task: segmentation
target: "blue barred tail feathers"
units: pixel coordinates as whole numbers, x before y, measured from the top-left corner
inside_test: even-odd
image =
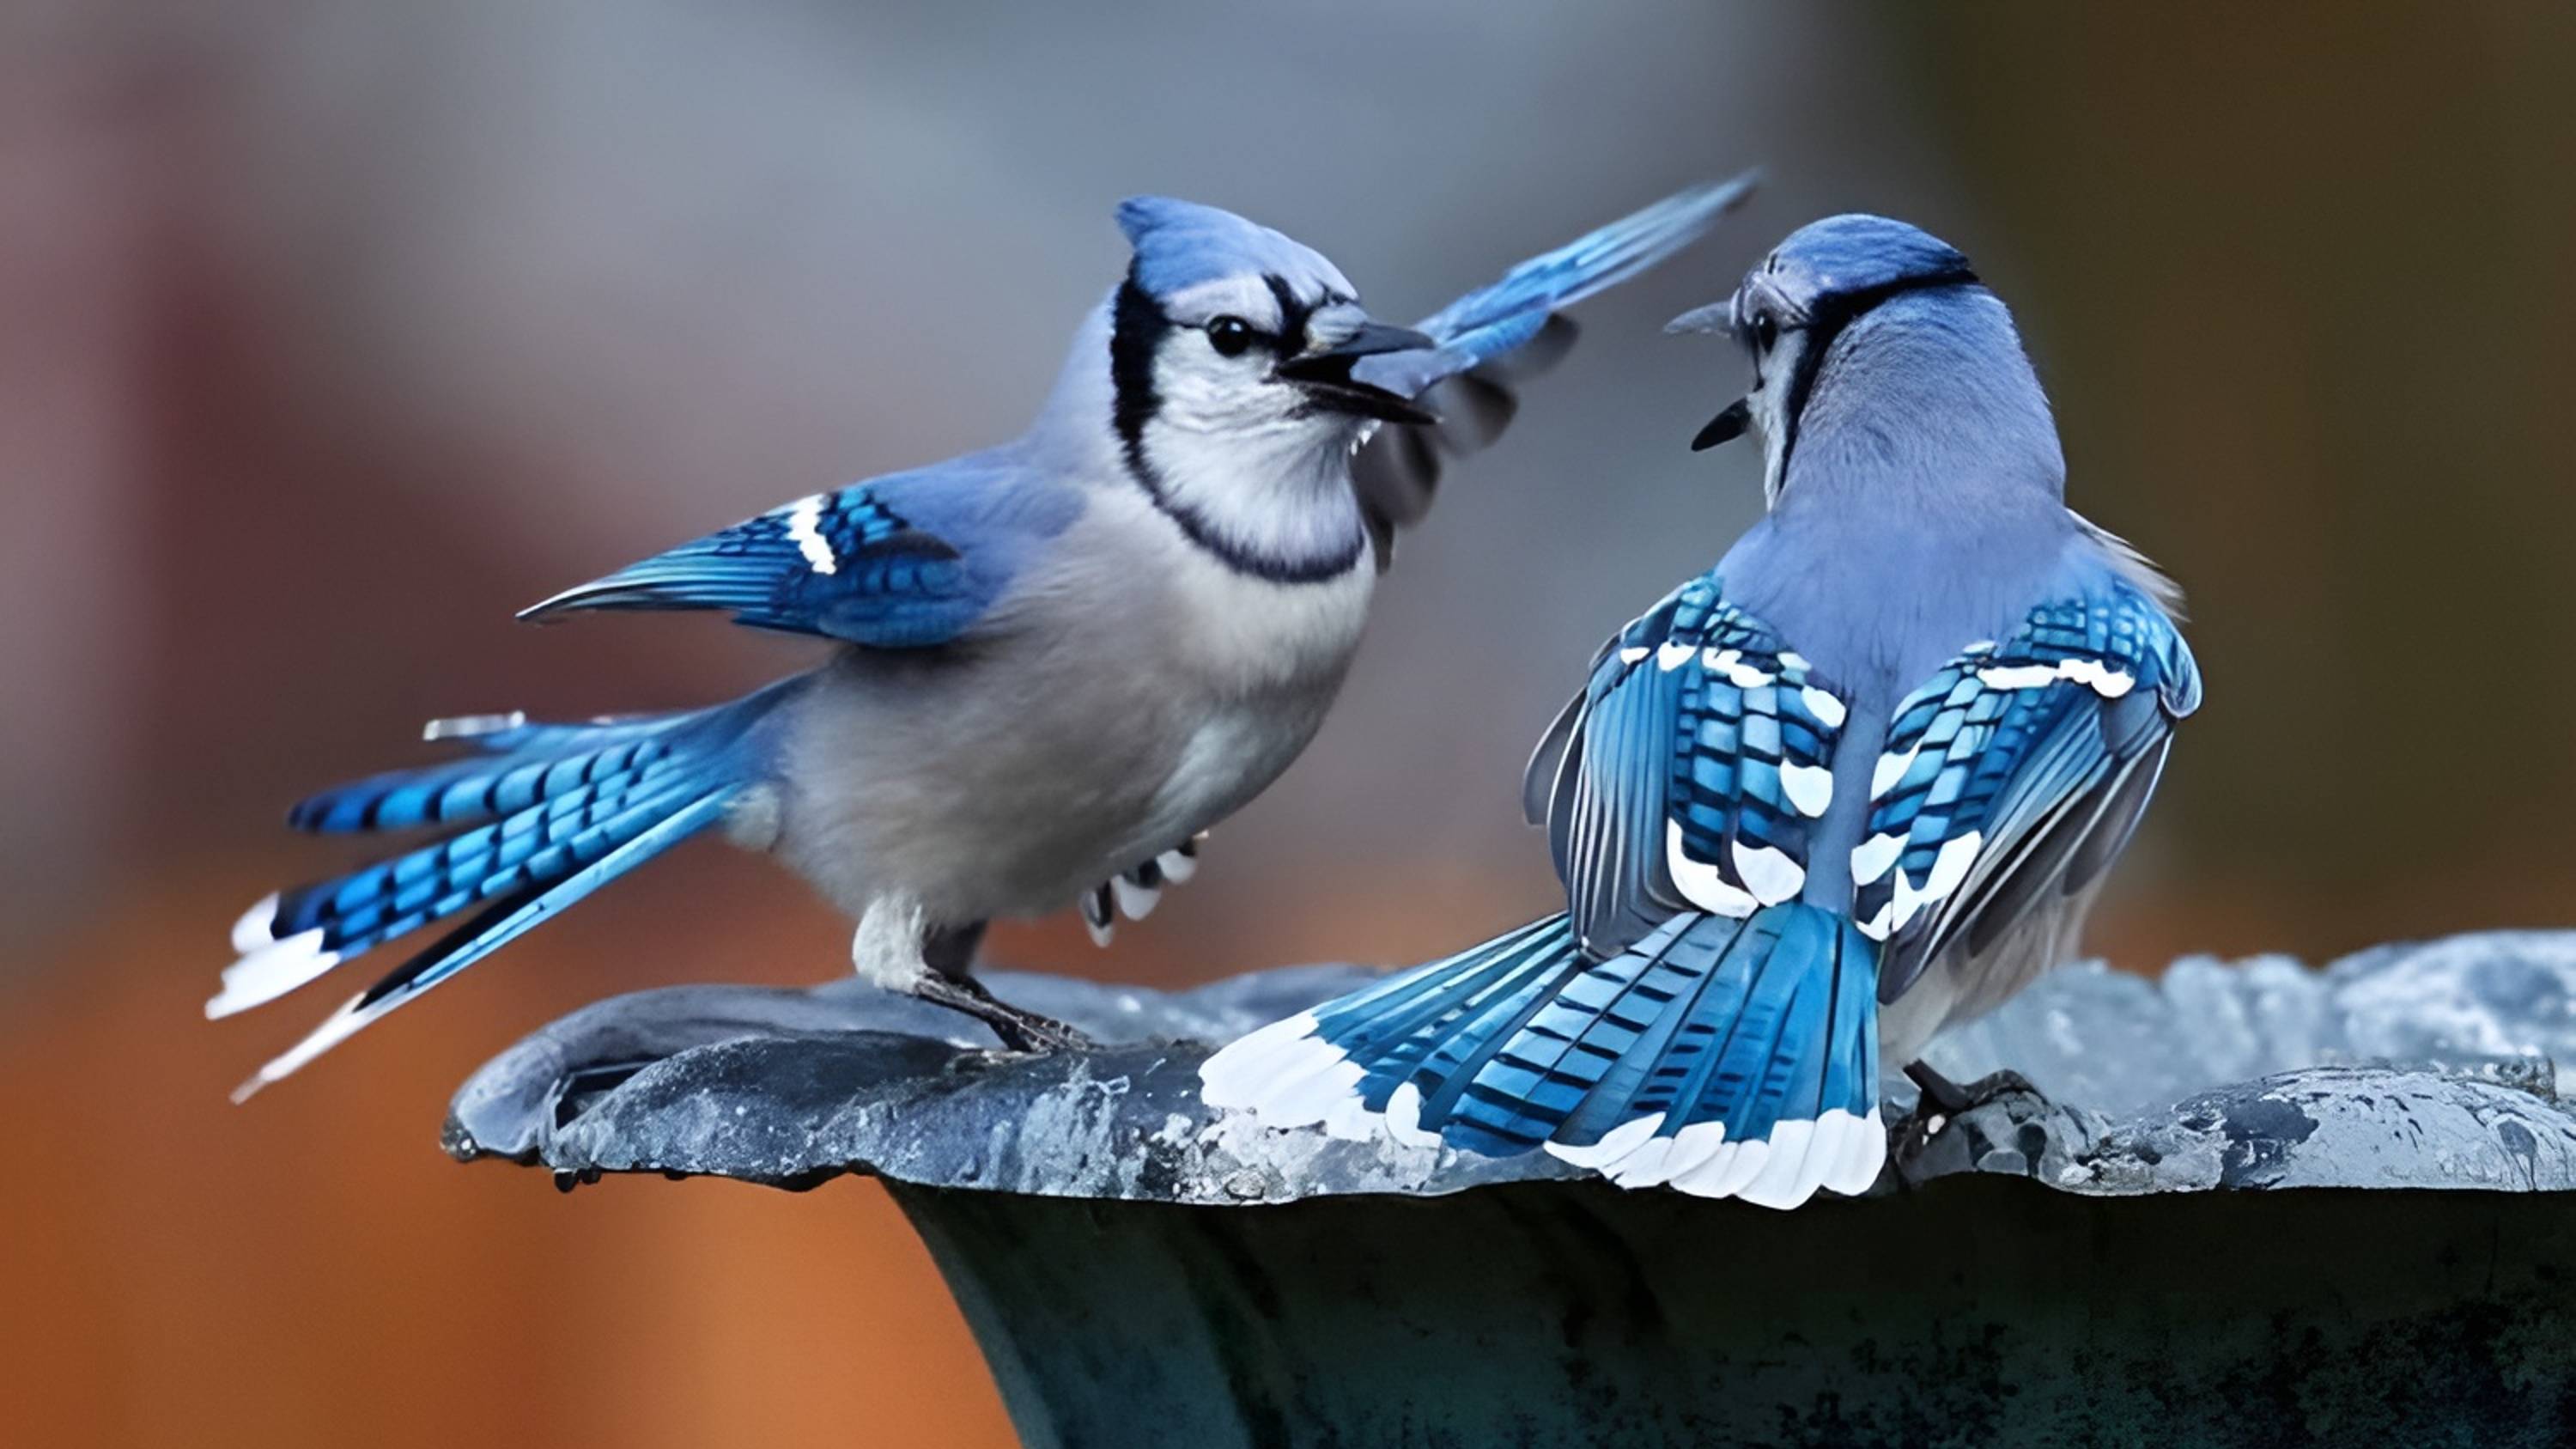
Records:
[[[1561,914],[1255,1032],[1218,1052],[1202,1067],[1203,1097],[1211,1106],[1250,1109],[1266,1127],[1321,1125],[1335,1137],[1364,1138],[1379,1130],[1407,1145],[1447,1144],[1490,1156],[1539,1148],[1631,1187],[1665,1184],[1691,1194],[1793,1208],[1820,1188],[1857,1195],[1876,1181],[1886,1153],[1878,1102],[1877,950],[1849,919],[1806,904],[1768,905],[1743,919],[1689,912],[1670,919],[1626,951],[1596,964],[1585,960]]]
[[[319,794],[293,807],[290,824],[323,834],[443,828],[442,838],[343,875],[271,895],[247,912],[232,930],[236,959],[205,1011],[217,1019],[281,997],[378,945],[479,905],[483,911],[355,996],[315,1031],[236,1090],[236,1101],[291,1073],[359,1029],[462,970],[614,878],[718,820],[750,782],[756,727],[800,682],[792,680],[711,709],[581,724],[527,724],[517,715],[434,721],[425,737],[458,742],[472,752],[454,761],[372,777]]]

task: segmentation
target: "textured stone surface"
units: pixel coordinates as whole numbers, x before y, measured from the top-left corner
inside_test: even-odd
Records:
[[[1075,1023],[1104,1044],[1094,1051],[1035,1059],[995,1053],[979,1025],[842,980],[805,991],[733,987],[678,988],[614,998],[554,1023],[488,1064],[457,1094],[446,1134],[451,1152],[543,1164],[569,1180],[620,1171],[714,1174],[796,1187],[848,1170],[926,1187],[1190,1203],[1241,1203],[1351,1194],[1437,1195],[1492,1182],[1581,1175],[1542,1153],[1507,1160],[1265,1129],[1198,1103],[1195,1070],[1213,1044],[1348,988],[1370,974],[1348,967],[1295,967],[1174,994],[1005,971],[987,975],[1000,995]],[[2556,1100],[2552,1059],[2576,1046],[2576,933],[2496,933],[2368,951],[2316,972],[2275,956],[2234,964],[2186,959],[2156,982],[2085,964],[2054,973],[1994,1015],[1936,1041],[1929,1059],[1958,1081],[2010,1066],[2038,1087],[1904,1133],[1891,1175],[1912,1183],[1967,1172],[2031,1177],[2060,1189],[2095,1196],[2274,1187],[2384,1187],[2561,1190],[2576,1187],[2576,1119]],[[1891,1117],[1913,1105],[1910,1085],[1890,1079]]]
[[[2035,1082],[1949,1119],[1903,1121],[1884,1201],[1821,1200],[1791,1214],[1611,1187],[1540,1153],[1504,1160],[1266,1130],[1197,1102],[1196,1066],[1217,1042],[1368,979],[1350,967],[1296,967],[1176,995],[993,972],[998,992],[1082,1026],[1104,1046],[1045,1059],[1006,1056],[963,1020],[841,980],[809,991],[703,987],[639,993],[565,1017],[491,1063],[457,1095],[450,1150],[547,1165],[566,1183],[609,1171],[708,1173],[796,1187],[848,1170],[883,1175],[947,1277],[1025,1443],[1184,1449],[1455,1449],[1469,1445],[2066,1445],[2565,1444],[2576,1421],[2576,1340],[2561,1329],[2576,1232],[2547,1190],[2576,1186],[2576,1123],[2556,1100],[2551,1059],[2576,1043],[2576,935],[2518,934],[2374,950],[2315,973],[2284,960],[2179,963],[2160,983],[2078,966],[1933,1047],[1934,1065],[1961,1082],[2010,1066]],[[2502,1191],[2254,1193],[2276,1187],[2498,1189]],[[1891,1077],[1891,1113],[1912,1107],[1911,1085]]]

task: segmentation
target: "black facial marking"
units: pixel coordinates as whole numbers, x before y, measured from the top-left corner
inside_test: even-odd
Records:
[[[1113,422],[1130,469],[1149,490],[1160,493],[1143,449],[1144,428],[1161,406],[1154,380],[1154,359],[1163,339],[1175,327],[1157,303],[1135,280],[1133,268],[1119,289],[1113,308],[1113,325],[1110,345],[1113,386]]]
[[[1976,284],[1979,278],[1963,263],[1954,266],[1850,292],[1829,293],[1814,301],[1802,329],[1807,339],[1787,380],[1783,414],[1787,421],[1781,452],[1781,470],[1783,478],[1798,437],[1803,412],[1823,362],[1840,333],[1854,321],[1894,297],[1912,292]]]
[[[1311,558],[1285,558],[1248,548],[1223,534],[1198,512],[1171,499],[1146,452],[1143,434],[1162,404],[1154,380],[1154,360],[1165,337],[1177,329],[1152,296],[1137,283],[1132,265],[1113,302],[1110,346],[1113,387],[1113,422],[1129,472],[1161,512],[1173,519],[1187,537],[1241,572],[1279,583],[1317,582],[1338,577],[1355,565],[1366,548],[1365,530],[1355,529],[1347,549]],[[1296,335],[1302,338],[1308,308],[1293,312]],[[1276,294],[1286,285],[1276,277],[1268,279]],[[1288,300],[1283,300],[1283,316],[1290,316]]]
[[[1276,274],[1265,274],[1264,280],[1280,307],[1281,323],[1277,336],[1282,356],[1293,357],[1307,350],[1306,328],[1313,309],[1296,298],[1293,290],[1285,280]]]

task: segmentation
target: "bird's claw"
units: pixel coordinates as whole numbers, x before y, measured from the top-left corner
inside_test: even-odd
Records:
[[[1919,1060],[1903,1069],[1918,1088],[1918,1101],[1912,1113],[1897,1125],[1893,1138],[1898,1154],[1910,1161],[1963,1115],[2010,1097],[2023,1096],[2045,1103],[2046,1098],[2024,1075],[2009,1069],[1996,1071],[1966,1084],[1957,1083]]]
[[[2010,1069],[1996,1071],[1965,1085],[1953,1081],[1919,1059],[1903,1070],[1916,1085],[1922,1099],[1918,1115],[1930,1116],[1934,1111],[1951,1118],[2009,1095],[2044,1096],[2024,1075]]]
[[[1033,1054],[1084,1049],[1095,1044],[1084,1033],[1061,1021],[1003,1003],[977,980],[931,974],[913,989],[922,999],[975,1018],[991,1029],[1006,1051]]]
[[[1009,1019],[988,1018],[987,1023],[1001,1039],[1005,1050],[1029,1054],[1044,1054],[1087,1049],[1095,1045],[1091,1038],[1069,1024],[1037,1014],[1012,1010]]]

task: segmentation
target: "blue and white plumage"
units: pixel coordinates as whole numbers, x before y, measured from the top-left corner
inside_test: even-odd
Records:
[[[1568,911],[1258,1032],[1214,1055],[1202,1070],[1205,1098],[1269,1122],[1499,1154],[1541,1148],[1613,1179],[1780,1207],[1869,1187],[1885,1158],[1877,1095],[1881,1054],[1906,1062],[1941,1024],[1985,1010],[2070,953],[2085,910],[2149,801],[2177,722],[2199,703],[2198,671],[2173,622],[2171,588],[2124,545],[2066,509],[2054,423],[2004,308],[1955,251],[1911,226],[1854,215],[1816,223],[1787,239],[1727,302],[1676,325],[1731,333],[1752,356],[1755,386],[1701,435],[1701,447],[1753,426],[1764,436],[1768,514],[1708,574],[1688,582],[1604,644],[1585,685],[1541,740],[1523,789],[1530,820],[1546,824]]]
[[[463,749],[460,759],[360,781],[297,806],[291,823],[320,832],[432,831],[439,837],[404,854],[261,902],[235,926],[236,961],[207,1010],[220,1017],[280,996],[399,936],[479,907],[479,913],[362,993],[244,1087],[254,1091],[676,841],[717,825],[737,843],[776,854],[857,919],[852,963],[874,981],[976,1014],[1015,1046],[1069,1041],[1065,1028],[993,1000],[969,972],[985,922],[1079,906],[1097,938],[1195,868],[1199,835],[1268,785],[1310,740],[1344,677],[1392,530],[1419,515],[1441,456],[1488,439],[1513,407],[1507,364],[1547,360],[1567,336],[1560,310],[1685,247],[1743,196],[1740,181],[1694,188],[1527,265],[1409,330],[1373,321],[1334,264],[1284,235],[1217,209],[1164,198],[1130,199],[1117,213],[1134,255],[1127,276],[1086,319],[1045,409],[1023,437],[994,449],[807,497],[552,597],[526,613],[705,608],[835,646],[821,666],[729,704],[683,714],[561,725],[490,715],[433,723],[427,735]]]

